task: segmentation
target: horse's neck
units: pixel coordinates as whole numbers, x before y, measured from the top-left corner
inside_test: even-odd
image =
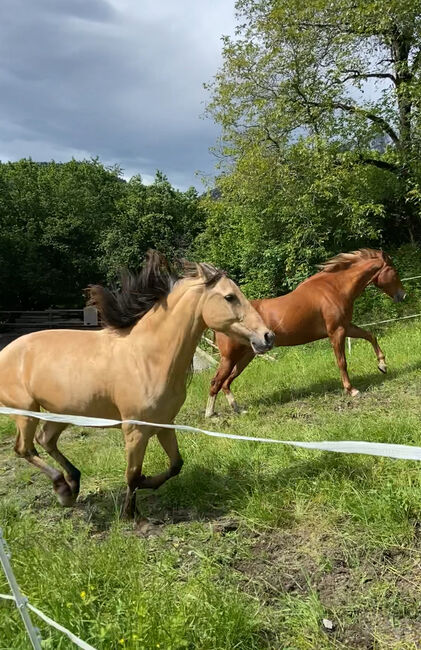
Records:
[[[171,292],[164,303],[158,305],[148,314],[135,325],[130,336],[133,346],[141,345],[143,355],[146,347],[148,356],[153,359],[159,373],[166,376],[166,380],[169,385],[173,380],[180,385],[186,377],[196,348],[205,327],[204,321],[201,316],[201,300],[203,296],[203,290],[190,288],[185,280],[187,287],[178,287]]]
[[[371,259],[354,265],[348,269],[339,273],[343,276],[340,283],[344,290],[353,301],[360,296],[364,290],[372,281],[383,265],[384,262],[381,260]]]

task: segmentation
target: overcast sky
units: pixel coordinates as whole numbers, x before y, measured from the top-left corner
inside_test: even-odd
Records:
[[[5,161],[28,157],[42,161],[99,156],[104,163],[122,165],[126,177],[139,173],[149,182],[158,168],[166,173],[173,184],[183,189],[192,184],[201,189],[200,181],[195,175],[196,170],[211,174],[215,160],[207,149],[215,142],[218,132],[211,120],[202,118],[206,94],[201,84],[211,80],[221,62],[221,35],[234,33],[234,0],[0,0],[0,160]]]

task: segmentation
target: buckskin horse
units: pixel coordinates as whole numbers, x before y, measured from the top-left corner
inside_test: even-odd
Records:
[[[261,316],[268,327],[275,332],[275,346],[296,346],[329,337],[338,364],[344,389],[350,396],[357,396],[360,392],[352,386],[348,374],[345,353],[345,337],[365,339],[371,343],[377,358],[379,371],[386,373],[385,357],[374,334],[351,323],[354,302],[369,284],[373,284],[398,302],[404,299],[405,293],[397,272],[389,256],[381,250],[361,249],[350,253],[341,253],[319,266],[320,271],[304,281],[288,294],[275,298],[252,300],[251,303]],[[255,356],[254,351],[243,342],[229,339],[222,333],[216,332],[215,340],[221,355],[221,361],[211,384],[206,411],[207,418],[213,415],[217,394],[222,389],[235,412],[240,410],[230,389],[231,384],[241,373]]]
[[[184,263],[182,273],[177,275],[157,252],[149,251],[143,270],[137,275],[128,274],[122,279],[121,291],[113,292],[99,285],[89,287],[90,302],[99,309],[105,328],[99,331],[63,330],[37,332],[20,337],[0,352],[0,402],[3,406],[34,411],[44,409],[51,412],[126,420],[137,420],[172,424],[185,399],[188,373],[198,341],[206,327],[232,335],[251,345],[257,354],[271,349],[274,337],[234,282],[212,265]],[[127,462],[127,491],[122,513],[132,518],[136,513],[136,490],[140,488],[156,488],[180,472],[183,462],[180,455],[174,430],[123,423]],[[15,415],[18,432],[15,448],[16,453],[50,477],[59,502],[65,506],[72,506],[79,494],[80,472],[57,448],[58,438],[67,425],[54,422],[44,423],[36,433],[38,420],[24,415]],[[155,476],[147,477],[142,474],[142,464],[148,441],[155,433],[170,461],[169,470]],[[34,438],[63,469],[64,473],[48,465],[38,454],[34,444]]]

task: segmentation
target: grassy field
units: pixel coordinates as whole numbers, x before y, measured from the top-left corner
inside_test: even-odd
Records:
[[[97,648],[190,650],[392,648],[397,650],[421,648],[421,468],[416,462],[311,451],[253,443],[218,440],[198,435],[178,434],[185,465],[181,474],[154,493],[145,490],[137,499],[153,526],[136,528],[117,519],[124,486],[124,457],[120,431],[71,430],[62,436],[62,449],[82,471],[82,486],[78,506],[70,510],[59,508],[47,479],[13,454],[14,426],[6,419],[0,419],[0,521],[13,555],[13,565],[21,587],[32,603]],[[420,410],[421,372],[421,325],[416,321],[382,330],[380,338],[388,363],[388,376],[379,374],[371,347],[365,342],[354,343],[349,361],[351,379],[364,394],[353,400],[342,394],[337,367],[327,342],[275,351],[277,363],[258,358],[233,385],[239,402],[248,406],[248,414],[233,416],[221,396],[218,403],[220,416],[210,422],[203,419],[210,372],[194,377],[178,421],[228,432],[299,440],[356,439],[421,445]],[[0,601],[0,648],[29,648],[16,610],[11,602]],[[74,647],[66,638],[40,623],[46,649],[55,650]],[[155,473],[166,461],[154,440],[146,457],[145,473]],[[0,575],[0,592],[8,593],[5,579]],[[332,631],[323,627],[323,618],[333,621]]]

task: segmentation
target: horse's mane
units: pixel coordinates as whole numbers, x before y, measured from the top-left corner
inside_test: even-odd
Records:
[[[385,251],[366,248],[365,248],[347,253],[340,253],[322,264],[318,265],[318,268],[322,271],[331,273],[349,268],[351,265],[364,260],[375,259],[379,259],[383,261],[383,263],[392,264],[391,258],[384,252]]]
[[[226,273],[207,263],[197,264],[182,260],[171,266],[164,256],[155,250],[149,250],[146,255],[145,261],[140,271],[135,275],[126,270],[121,274],[119,290],[111,290],[100,285],[90,285],[86,291],[88,304],[96,307],[105,326],[116,329],[124,329],[132,326],[137,322],[160,300],[168,296],[177,281],[187,277],[194,278],[200,278],[206,286],[212,286]]]

